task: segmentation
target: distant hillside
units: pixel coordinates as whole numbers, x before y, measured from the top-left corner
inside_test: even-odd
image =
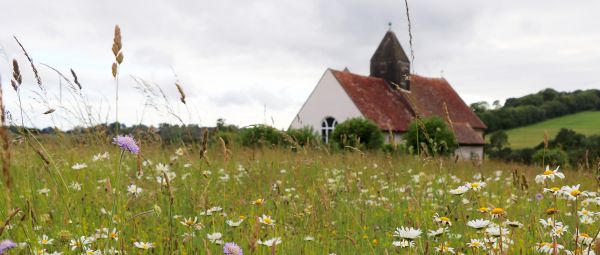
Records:
[[[571,129],[579,133],[586,135],[600,134],[600,111],[587,111],[551,119],[531,125],[523,127],[506,130],[506,131],[510,145],[509,146],[513,148],[520,148],[533,147],[539,145],[544,139],[544,133],[547,132],[549,139],[553,139],[561,128],[566,128]]]
[[[593,89],[587,90],[578,90],[571,92],[558,92],[552,89],[546,89],[536,93],[517,98],[508,98],[502,107],[499,102],[494,102],[494,106],[491,108],[487,102],[479,102],[470,105],[473,110],[488,127],[486,133],[490,133],[500,130],[505,130],[527,126],[554,118],[571,114],[587,111],[596,111],[600,110],[600,90]]]

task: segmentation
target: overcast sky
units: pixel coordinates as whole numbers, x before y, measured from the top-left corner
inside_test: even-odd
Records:
[[[10,60],[16,58],[21,66],[24,78],[22,93],[26,124],[42,127],[55,123],[63,128],[78,124],[76,104],[65,90],[60,104],[58,75],[40,63],[55,67],[70,78],[69,67],[77,72],[86,97],[93,106],[92,112],[111,122],[115,119],[114,82],[111,75],[113,27],[118,23],[122,29],[124,60],[121,71],[119,119],[129,124],[138,123],[179,122],[172,114],[180,116],[183,122],[213,126],[217,118],[225,118],[226,122],[241,125],[267,123],[286,128],[327,68],[342,69],[347,66],[352,72],[368,75],[370,58],[388,28],[388,21],[408,53],[408,37],[404,1],[388,1],[342,0],[194,1],[33,1],[16,1],[4,1],[0,18],[0,73],[8,107],[14,122],[20,122],[16,93],[10,87]],[[414,69],[419,75],[446,78],[466,102],[502,100],[535,92],[548,87],[561,91],[580,89],[600,88],[600,19],[597,14],[600,9],[600,0],[565,1],[561,0],[530,1],[516,0],[491,1],[471,0],[442,1],[436,0],[409,0],[413,28],[415,59]],[[132,75],[161,86],[169,101],[170,109],[145,107],[146,99],[136,89]],[[12,35],[17,36],[26,48],[40,71],[48,94],[46,103],[42,102],[31,70]],[[188,107],[177,101],[174,70],[187,95]],[[57,108],[52,116],[42,114],[48,108]]]

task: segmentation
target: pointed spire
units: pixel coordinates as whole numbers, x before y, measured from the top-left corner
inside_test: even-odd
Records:
[[[410,76],[410,62],[399,41],[394,33],[390,29],[385,35],[371,59],[370,75],[376,77],[383,78],[389,82],[397,85],[404,89],[409,89],[409,80],[406,78]]]

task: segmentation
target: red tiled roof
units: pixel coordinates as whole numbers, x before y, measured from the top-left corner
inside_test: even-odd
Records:
[[[485,144],[485,142],[482,136],[478,133],[467,123],[457,122],[453,122],[452,125],[454,132],[455,135],[459,144],[464,145],[481,145]]]
[[[357,75],[349,72],[343,72],[331,70],[333,74],[357,107],[366,118],[375,122],[382,130],[391,131],[403,132],[407,130],[410,123],[413,119],[414,115],[408,102],[396,91],[391,90],[388,84],[385,80],[380,78]]]
[[[459,122],[468,123],[472,128],[479,129],[486,129],[487,127],[467,105],[460,97],[448,82],[442,78],[428,78],[416,75],[411,75],[410,84],[410,93],[405,92],[401,93],[417,107],[414,110],[423,116],[428,117],[432,115],[441,116],[445,119],[447,115],[445,111],[444,103],[448,110],[448,114],[452,122]]]
[[[464,102],[445,79],[437,78],[427,78],[416,75],[411,75],[410,86],[410,92],[404,91],[392,90],[386,80],[379,78],[359,75],[348,72],[331,70],[333,74],[357,107],[366,118],[372,120],[383,130],[401,132],[406,132],[415,115],[415,111],[425,118],[434,115],[446,118],[445,103],[448,110],[448,114],[453,124],[458,123],[454,129],[459,144],[484,144],[483,138],[473,129],[486,129],[485,125]]]

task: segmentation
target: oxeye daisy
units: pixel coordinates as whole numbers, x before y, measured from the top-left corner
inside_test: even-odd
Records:
[[[443,254],[445,253],[449,253],[454,254],[454,248],[450,247],[446,242],[442,243],[434,249],[438,252]]]
[[[485,249],[485,243],[482,241],[478,239],[471,239],[470,242],[467,243],[467,246],[471,248],[481,249]]]
[[[544,184],[547,180],[554,181],[556,177],[557,178],[564,179],[565,177],[563,173],[559,172],[559,167],[558,167],[554,170],[550,170],[548,165],[547,167],[546,165],[546,170],[541,174],[536,176],[535,179],[536,183]]]
[[[153,243],[147,242],[134,242],[134,246],[140,249],[147,250],[154,248],[154,247]]]
[[[46,245],[51,245],[53,243],[54,239],[50,239],[47,235],[43,234],[39,241],[39,244]]]
[[[504,216],[506,213],[504,209],[502,208],[497,207],[497,208],[492,209],[490,212],[490,213],[492,216],[492,218],[496,218]]]
[[[124,150],[128,151],[133,154],[138,154],[140,151],[140,149],[133,137],[128,135],[124,136],[120,135],[113,139],[113,144],[115,144],[119,146],[122,150]]]
[[[271,239],[263,241],[260,240],[256,243],[264,245],[268,247],[271,247],[275,245],[281,244],[282,241],[280,237],[276,237]]]
[[[412,247],[416,244],[414,243],[416,242],[407,240],[404,240],[400,241],[396,241],[392,242],[392,245],[396,247],[404,248],[408,247]]]
[[[434,222],[440,223],[441,225],[445,225],[452,226],[452,224],[449,218],[445,216],[441,216],[440,218],[439,214],[436,213],[434,217]]]
[[[259,216],[259,222],[266,225],[273,226],[274,226],[275,222],[271,217],[272,216],[268,216],[263,214],[260,218]]]
[[[479,219],[475,219],[477,220],[472,220],[467,222],[467,226],[477,229],[482,229],[488,226],[491,222],[489,220]]]
[[[482,189],[482,188],[486,186],[486,183],[484,182],[475,182],[471,183],[466,183],[465,186],[474,191],[478,191]]]
[[[461,195],[467,192],[470,188],[466,186],[460,186],[455,189],[450,190],[449,192],[454,195]]]
[[[410,227],[406,228],[404,227],[400,227],[395,229],[393,236],[398,237],[404,239],[415,240],[413,239],[419,238],[422,233],[423,232],[419,229],[417,229]]]
[[[193,217],[195,218],[193,220],[190,216],[190,218],[184,218],[184,220],[179,222],[182,223],[180,224],[187,226],[187,227],[191,227],[195,225],[197,222],[197,217]]]

